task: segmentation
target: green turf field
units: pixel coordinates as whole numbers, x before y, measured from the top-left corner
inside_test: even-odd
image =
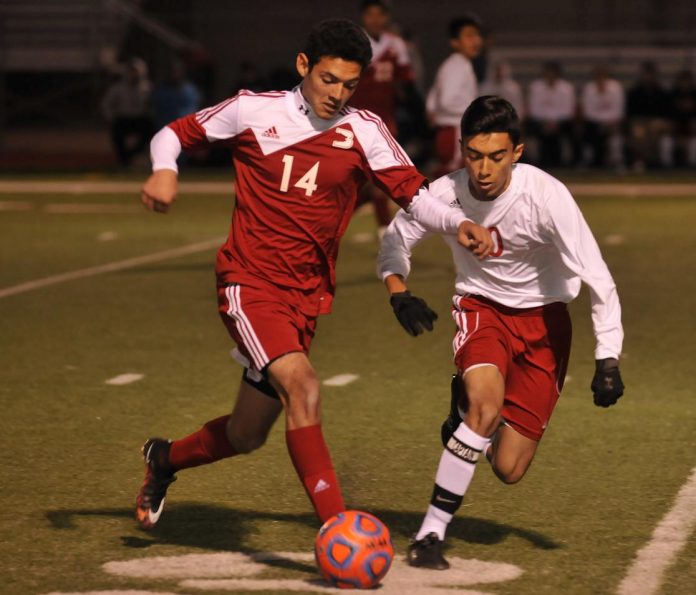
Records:
[[[213,269],[214,248],[112,272],[42,287],[0,298],[0,421],[2,456],[0,471],[0,592],[281,593],[287,587],[315,589],[313,565],[300,555],[266,563],[240,565],[234,552],[310,552],[318,525],[286,453],[281,423],[259,453],[182,473],[170,490],[165,513],[154,533],[139,532],[132,518],[134,496],[143,477],[139,446],[150,435],[179,437],[229,409],[241,374],[227,353],[232,346],[216,313]],[[483,462],[449,535],[448,557],[461,560],[459,570],[437,574],[395,567],[381,593],[613,593],[696,466],[696,395],[693,387],[696,323],[693,311],[696,256],[696,201],[660,196],[632,200],[607,197],[579,200],[617,281],[624,311],[626,396],[610,411],[595,408],[588,388],[593,370],[593,341],[586,293],[572,305],[575,333],[568,383],[531,471],[519,486],[501,485]],[[428,240],[415,253],[412,287],[441,314],[435,333],[410,339],[394,320],[374,271],[376,241],[356,242],[374,227],[369,213],[356,217],[343,243],[334,315],[321,319],[312,357],[322,379],[349,372],[360,377],[348,386],[324,388],[325,431],[349,506],[377,513],[390,527],[399,559],[427,506],[440,450],[439,425],[448,407],[452,325],[448,313],[453,278],[449,253],[440,239]],[[226,234],[232,199],[222,196],[183,196],[167,217],[145,213],[130,195],[7,194],[0,200],[0,290],[45,277],[215,239]],[[696,593],[696,536],[693,531],[665,573],[661,594]],[[120,387],[104,381],[125,373],[143,374],[143,379]],[[98,205],[108,212],[65,213],[65,204]],[[152,558],[148,577],[137,564],[112,563]],[[202,553],[204,558],[168,560],[160,558]]]

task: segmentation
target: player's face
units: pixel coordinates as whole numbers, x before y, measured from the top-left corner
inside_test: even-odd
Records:
[[[513,166],[520,158],[525,145],[520,144],[514,147],[510,135],[506,132],[495,132],[491,133],[484,133],[462,139],[462,151],[465,167],[469,175],[469,186],[474,197],[480,200],[492,200],[496,198],[506,190],[510,182]]]
[[[303,78],[302,89],[303,95],[318,117],[325,119],[330,119],[336,116],[345,105],[357,88],[362,69],[359,63],[334,57],[324,56],[310,69],[306,54],[300,53],[297,58],[297,70]]]
[[[389,13],[378,6],[370,6],[362,12],[362,23],[365,29],[370,36],[377,39],[383,34],[387,27],[389,20]]]
[[[468,25],[460,29],[459,36],[455,39],[450,40],[451,45],[454,50],[462,54],[469,59],[475,59],[479,54],[483,46],[483,39],[478,28],[474,26]]]

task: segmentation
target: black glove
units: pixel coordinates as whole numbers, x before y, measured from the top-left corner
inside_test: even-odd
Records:
[[[623,395],[624,387],[619,370],[618,364],[618,360],[614,358],[605,358],[607,359],[596,360],[596,370],[591,385],[594,397],[594,405],[602,407],[608,407],[615,404],[619,398]]]
[[[411,295],[410,291],[405,291],[392,294],[390,299],[390,303],[399,322],[408,333],[413,336],[419,336],[425,328],[429,331],[433,331],[433,323],[438,317],[436,313],[428,307],[427,303],[422,299]]]

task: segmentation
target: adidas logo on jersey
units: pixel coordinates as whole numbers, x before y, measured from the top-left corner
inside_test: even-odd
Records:
[[[263,132],[261,136],[266,137],[277,139],[281,138],[280,137],[275,126],[272,126],[272,127]]]
[[[322,479],[319,479],[314,488],[313,493],[315,494],[330,488],[330,486],[327,482]]]

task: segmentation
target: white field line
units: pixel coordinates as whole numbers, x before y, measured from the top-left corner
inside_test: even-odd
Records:
[[[39,279],[0,289],[0,299],[57,284],[78,279],[124,270],[146,264],[167,260],[208,250],[219,246],[225,240],[221,238],[216,238],[200,242],[186,245],[171,249],[119,261],[72,271]]]
[[[329,378],[323,381],[322,385],[329,386],[344,386],[353,382],[359,378],[359,376],[351,373],[344,373]]]
[[[142,379],[145,375],[141,373],[123,373],[105,381],[105,384],[110,385],[117,386],[121,386],[133,383],[138,381]]]
[[[687,540],[696,527],[696,466],[692,471],[687,481],[680,490],[672,507],[654,530],[650,541],[637,553],[636,557],[617,590],[618,595],[651,595],[658,592],[664,573],[675,560],[679,552],[686,544]]]
[[[142,183],[138,181],[78,181],[48,180],[42,181],[6,180],[0,182],[0,194],[88,194],[92,193],[107,194],[139,194]],[[604,196],[608,195],[632,198],[643,196],[692,196],[696,198],[696,184],[676,183],[648,183],[644,184],[634,183],[572,183],[567,185],[573,195],[580,196]],[[233,189],[232,180],[228,182],[190,182],[182,181],[179,185],[180,194],[231,194]]]

